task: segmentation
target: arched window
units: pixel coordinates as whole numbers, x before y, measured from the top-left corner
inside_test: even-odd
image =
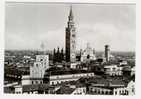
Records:
[[[40,61],[43,61],[43,59],[40,59]]]
[[[54,85],[54,82],[52,82],[52,85]]]
[[[91,58],[90,57],[89,53],[87,56],[87,59]]]
[[[38,67],[38,64],[36,64],[36,67]]]
[[[115,95],[117,95],[117,91],[115,91]]]
[[[72,37],[75,37],[75,34],[72,34]]]

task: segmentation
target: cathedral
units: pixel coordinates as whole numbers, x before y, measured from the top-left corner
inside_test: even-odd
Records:
[[[87,43],[87,46],[85,50],[83,52],[82,50],[81,57],[81,62],[84,62],[92,60],[96,60],[95,51],[96,50],[92,49],[89,43]]]
[[[71,5],[69,16],[68,17],[68,21],[66,29],[66,42],[65,46],[66,50],[66,60],[67,62],[71,62],[72,63],[76,61],[76,30],[74,22],[74,18],[72,10],[72,6]]]

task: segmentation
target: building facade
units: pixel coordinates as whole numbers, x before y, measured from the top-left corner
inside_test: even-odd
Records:
[[[52,75],[49,77],[50,81],[50,83],[49,81],[50,85],[53,85],[60,84],[67,81],[76,81],[82,77],[94,77],[95,76],[94,73],[79,73],[77,74],[71,74],[57,75]]]
[[[113,64],[104,66],[104,70],[105,74],[112,76],[119,76],[123,75],[122,68],[123,70],[123,67],[115,65],[111,65]]]
[[[36,55],[36,60],[32,66],[30,68],[30,75],[26,75],[22,76],[22,85],[35,84],[42,84],[43,83],[44,73],[45,75],[45,70],[49,68],[49,59],[48,55]]]
[[[49,68],[49,59],[48,55],[37,55],[36,58],[36,62],[34,62],[34,65],[30,67],[30,77],[33,78],[43,78],[44,76],[45,70]]]
[[[83,87],[79,87],[75,89],[72,93],[72,95],[85,95],[86,93],[86,87],[84,85]]]
[[[53,63],[62,63],[60,62],[64,61],[64,55],[63,48],[60,50],[58,46],[57,51],[56,50],[54,47],[53,56]]]
[[[81,54],[81,62],[85,62],[91,60],[96,60],[95,51],[95,50],[91,48],[89,43],[87,43],[87,47],[86,48]]]
[[[75,62],[76,60],[76,30],[74,22],[74,18],[72,10],[72,6],[70,9],[70,12],[68,18],[68,24],[67,22],[68,26],[66,28],[66,45],[65,43],[66,47],[65,45],[66,49],[65,48],[66,51],[66,61],[69,62]]]
[[[121,88],[114,88],[113,92],[115,96],[116,95],[132,95],[130,96],[135,95],[135,83],[132,79],[128,84],[127,87]]]

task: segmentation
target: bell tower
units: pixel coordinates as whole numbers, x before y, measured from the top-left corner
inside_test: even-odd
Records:
[[[66,48],[65,51],[66,49],[66,61],[69,62],[75,62],[76,60],[76,30],[74,22],[74,18],[72,9],[72,5],[70,8],[70,13],[69,13],[67,25],[66,30],[66,46],[65,44]]]

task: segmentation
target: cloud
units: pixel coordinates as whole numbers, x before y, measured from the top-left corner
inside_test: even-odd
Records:
[[[41,41],[45,43],[47,49],[51,50],[57,46],[66,48],[65,47],[65,28],[67,25],[69,10],[69,4],[27,4],[15,4],[11,3],[13,4],[7,4],[6,7],[6,23],[5,44],[5,48],[8,49],[39,49],[40,47]],[[112,50],[125,51],[134,51],[135,49],[135,30],[136,26],[135,19],[135,5],[121,5],[119,4],[115,5],[83,4],[74,4],[73,6],[73,10],[76,28],[77,30],[77,49],[84,48],[86,47],[86,43],[88,42],[92,45],[91,46],[97,50],[103,50],[105,44],[109,44],[111,46]]]
[[[122,51],[128,51],[126,50],[134,51],[135,49],[135,31],[126,30],[122,31],[118,28],[112,24],[98,23],[96,24],[94,24],[90,29],[90,26],[85,24],[86,25],[83,25],[78,28],[79,30],[78,35],[79,37],[77,41],[78,49],[86,47],[86,43],[88,42],[92,44],[90,45],[97,50],[104,50],[104,45],[109,44],[111,46],[112,50],[119,51],[117,50]]]

